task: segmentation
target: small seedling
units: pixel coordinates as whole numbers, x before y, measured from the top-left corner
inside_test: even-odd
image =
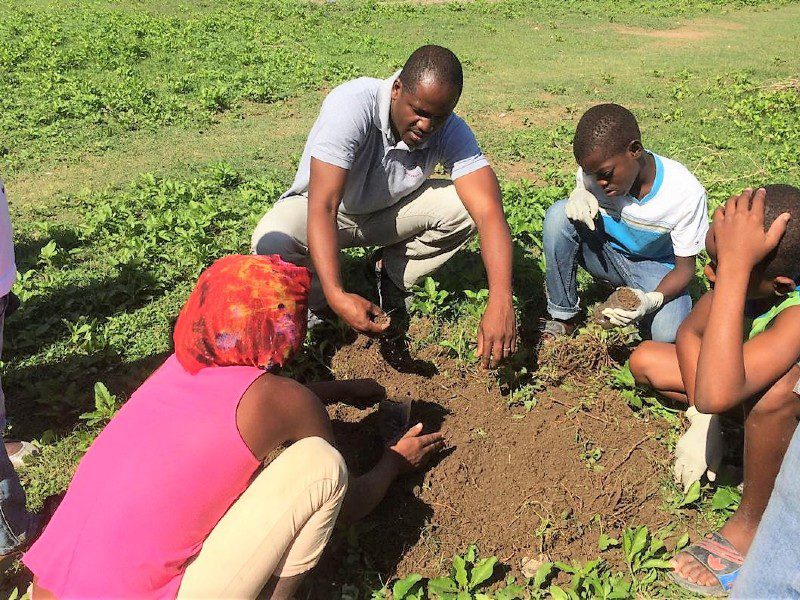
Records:
[[[584,450],[580,455],[581,460],[584,461],[588,469],[595,472],[600,472],[606,468],[602,465],[598,464],[602,457],[603,453],[603,449],[591,442],[584,442]]]
[[[685,493],[681,493],[675,504],[674,504],[676,508],[686,508],[696,503],[701,498],[701,486],[699,481],[695,481],[690,486]]]
[[[94,411],[81,414],[79,418],[85,421],[90,427],[108,422],[114,415],[120,406],[117,397],[109,392],[106,386],[101,382],[96,382],[94,388],[95,401],[94,399],[95,409]]]
[[[658,570],[667,570],[673,568],[668,560],[669,554],[665,548],[663,536],[659,535],[651,535],[646,526],[639,526],[634,529],[630,528],[623,531],[622,542],[623,554],[634,584],[634,589],[640,589],[654,582],[658,575]]]
[[[411,309],[424,315],[435,316],[442,316],[445,310],[446,300],[450,294],[448,291],[439,289],[439,283],[435,281],[432,277],[426,277],[422,285],[415,287],[413,291],[414,295],[412,300]]]
[[[604,551],[611,547],[616,547],[620,546],[621,542],[616,538],[612,538],[605,533],[602,533],[598,539],[598,546],[601,551]]]

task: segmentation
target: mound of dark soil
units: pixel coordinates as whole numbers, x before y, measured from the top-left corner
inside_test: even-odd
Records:
[[[491,377],[482,371],[466,372],[448,359],[437,358],[438,373],[428,377],[396,371],[384,361],[376,341],[361,337],[353,344],[338,350],[331,365],[337,378],[373,377],[386,387],[389,398],[414,398],[410,424],[423,421],[426,431],[443,430],[448,447],[425,473],[398,479],[379,508],[353,531],[337,531],[314,578],[320,582],[320,590],[329,588],[331,580],[343,583],[359,561],[359,568],[381,573],[383,580],[415,572],[431,577],[442,574],[452,556],[476,542],[482,555],[493,555],[517,568],[522,558],[543,553],[553,560],[584,560],[598,556],[597,538],[602,531],[615,535],[632,523],[658,528],[669,518],[658,510],[662,503],[660,491],[666,452],[657,439],[664,426],[635,417],[619,394],[595,379],[585,377],[542,392],[533,410],[510,409]],[[369,469],[382,453],[377,407],[363,410],[340,404],[329,407],[338,444],[355,476]]]

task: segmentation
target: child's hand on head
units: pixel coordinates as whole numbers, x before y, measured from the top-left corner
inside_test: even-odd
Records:
[[[777,218],[765,232],[764,217],[765,190],[760,188],[754,192],[748,187],[738,196],[734,195],[726,203],[724,207],[718,207],[713,217],[712,226],[717,257],[717,262],[720,266],[731,262],[739,268],[750,271],[767,257],[777,246],[786,230],[790,217],[789,213],[784,213]]]

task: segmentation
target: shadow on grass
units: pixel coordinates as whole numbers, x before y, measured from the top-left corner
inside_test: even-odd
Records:
[[[37,296],[22,302],[18,311],[8,319],[5,325],[4,340],[4,351],[8,356],[20,360],[37,353],[60,340],[71,338],[70,328],[64,321],[77,325],[90,323],[95,319],[101,323],[106,318],[122,312],[135,310],[149,304],[165,292],[153,275],[129,265],[124,265],[116,276],[101,280],[92,281],[84,285],[68,285],[41,296]]]
[[[94,409],[94,383],[103,382],[112,393],[125,400],[154,372],[167,357],[169,353],[158,353],[135,361],[125,362],[114,352],[102,352],[91,355],[74,355],[55,363],[13,368],[3,380],[8,420],[12,427],[13,438],[36,439],[49,430],[58,434],[67,433],[79,422],[78,415]]]

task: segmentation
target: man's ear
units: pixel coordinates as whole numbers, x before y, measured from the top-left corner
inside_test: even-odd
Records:
[[[402,91],[402,82],[399,77],[394,81],[391,92],[391,100],[396,100],[399,96]]]
[[[790,278],[783,276],[778,276],[773,279],[773,288],[776,295],[783,296],[787,295],[796,289],[796,283]]]
[[[628,145],[627,151],[634,159],[638,160],[642,155],[644,151],[643,145],[640,140],[632,140]]]

